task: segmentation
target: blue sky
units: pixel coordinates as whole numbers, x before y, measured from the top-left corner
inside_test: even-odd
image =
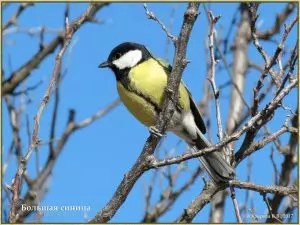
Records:
[[[120,105],[105,117],[72,135],[59,158],[49,181],[49,189],[41,205],[86,205],[92,207],[86,218],[91,218],[108,202],[124,175],[136,160],[149,134],[148,130],[131,116],[124,106]],[[80,121],[106,106],[118,97],[114,76],[111,71],[98,68],[99,63],[106,59],[111,49],[118,44],[127,41],[132,41],[144,44],[157,56],[165,57],[166,35],[156,22],[147,19],[142,3],[116,3],[104,8],[97,15],[97,19],[106,21],[102,25],[86,24],[74,36],[71,44],[73,51],[67,50],[62,67],[69,68],[60,88],[61,97],[56,135],[60,137],[66,123],[69,109],[76,109],[76,121]],[[199,16],[193,29],[188,47],[187,58],[191,60],[182,77],[198,102],[203,95],[203,86],[206,81],[205,40],[207,33],[207,18],[201,5]],[[38,36],[31,37],[25,34],[18,33],[5,36],[3,40],[3,66],[6,75],[18,68],[38,51]],[[36,3],[34,7],[28,9],[20,16],[19,25],[23,28],[46,26],[52,28],[63,28],[65,3]],[[150,182],[153,171],[149,171],[139,180],[123,205],[111,222],[140,222],[144,212],[144,185]],[[46,59],[32,74],[26,82],[28,86],[44,81],[30,96],[33,102],[25,108],[25,113],[29,115],[31,125],[50,78],[55,63],[55,53]],[[269,145],[252,156],[253,167],[252,176],[253,181],[259,184],[272,184],[272,165],[269,157],[271,145]],[[170,22],[171,11],[175,7],[173,34],[178,35],[182,22],[182,16],[186,8],[187,3],[149,3],[148,7],[168,26]],[[175,204],[172,209],[161,218],[160,222],[170,222],[176,219],[189,204],[199,193],[203,186],[201,177]],[[218,35],[226,35],[234,12],[238,8],[238,3],[214,3],[210,5],[214,15],[223,15],[217,25]],[[264,30],[271,27],[276,14],[284,8],[285,4],[279,3],[268,3],[260,6],[259,29]],[[2,158],[5,159],[12,136],[6,106],[2,104],[3,130],[2,140],[3,151]],[[81,212],[61,215],[44,215],[43,222],[84,222],[86,219]],[[53,103],[53,97],[42,117],[39,138],[48,141]],[[227,118],[231,86],[222,89],[220,98],[223,126]],[[252,95],[252,88],[260,74],[256,71],[248,70],[245,94],[247,100],[251,105]],[[70,20],[77,18],[87,7],[88,3],[71,3],[70,8]],[[283,109],[278,109],[274,121],[269,125],[270,132],[280,128],[285,118]],[[267,209],[260,195],[252,192],[257,213],[264,214]],[[226,203],[225,222],[236,222],[231,201],[229,198]],[[16,171],[15,159],[13,159],[2,182],[10,183]],[[22,117],[21,124],[22,128],[21,135],[24,154],[28,148],[26,132],[26,118]],[[289,35],[285,47],[289,52],[294,46],[298,31],[295,27]],[[176,145],[178,138],[169,133],[163,144],[163,149],[170,149]],[[254,47],[250,44],[249,53],[250,60],[263,65],[263,60]],[[207,222],[210,206],[206,206],[197,216],[193,222]],[[4,24],[17,8],[19,4],[10,4],[2,14]],[[246,169],[247,159],[237,167],[237,179],[246,180]],[[224,84],[229,78],[225,70],[220,70],[216,75],[217,86]],[[297,94],[295,89],[285,101],[286,106],[295,107]],[[46,160],[48,145],[39,147],[41,165]],[[28,165],[29,174],[35,175],[35,155],[32,155]],[[273,43],[262,42],[268,54],[272,54],[277,46]],[[211,121],[213,141],[217,141],[216,122]],[[245,194],[245,190],[237,190],[238,199],[242,204]],[[275,157],[278,168],[280,168],[283,157],[276,152]],[[56,35],[53,34],[45,34],[45,44],[49,43]],[[189,167],[195,168],[199,162],[195,159],[188,162]],[[183,173],[178,181],[178,186],[185,181],[187,173]],[[186,146],[182,144],[176,149],[176,154],[182,153]],[[169,44],[170,62],[174,51],[173,46]],[[160,193],[159,186],[155,190],[156,200]],[[212,119],[215,114],[214,105],[211,104]],[[232,55],[228,53],[227,60],[232,63]],[[287,142],[289,136],[284,136],[283,142]],[[280,39],[281,34],[275,36],[276,41]],[[235,28],[229,40],[234,38]],[[287,20],[288,24],[295,14]],[[223,65],[221,61],[216,69]],[[265,106],[266,101],[259,106]],[[297,215],[292,220],[296,221]]]

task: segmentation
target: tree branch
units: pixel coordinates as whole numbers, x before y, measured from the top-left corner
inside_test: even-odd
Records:
[[[280,32],[280,29],[283,24],[289,16],[294,10],[296,8],[297,8],[295,3],[289,2],[281,13],[279,13],[276,15],[276,19],[274,25],[269,29],[264,31],[258,32],[257,33],[257,37],[258,39],[269,40],[271,37]]]
[[[189,206],[188,208],[184,209],[184,210],[181,216],[176,221],[176,222],[185,223],[191,223],[193,219],[197,214],[204,206],[210,202],[214,195],[220,191],[225,189],[225,186],[218,186],[211,182],[210,182],[205,185],[205,186],[198,197],[194,200],[192,202]],[[259,185],[249,182],[244,182],[236,180],[233,180],[229,182],[231,186],[234,187],[242,189],[250,190],[264,194],[265,193],[270,193],[287,196],[288,195],[296,195],[298,194],[298,190],[296,186],[287,187],[281,186],[274,186],[276,185],[268,186]]]
[[[252,143],[247,150],[242,152],[242,154],[239,150],[236,154],[235,157],[236,164],[239,164],[243,159],[267,145],[275,140],[281,135],[287,132],[292,133],[298,133],[297,128],[293,127],[289,127],[285,125],[283,125],[280,129],[266,137],[263,138],[263,140],[255,142]]]
[[[298,138],[299,133],[291,133],[290,139],[288,144],[288,148],[289,150],[285,156],[281,167],[280,179],[279,180],[279,185],[284,186],[288,186],[290,182],[292,170],[295,167],[294,158],[297,153]],[[272,213],[275,214],[279,211],[279,207],[283,199],[283,196],[276,193],[270,201],[270,204],[272,209]],[[298,114],[298,110],[296,114],[297,115],[292,118],[292,126],[298,128],[299,119]],[[269,217],[266,221],[267,223],[274,222],[275,220]]]
[[[208,204],[217,192],[226,188],[225,186],[218,186],[212,182],[207,182],[209,183],[206,183],[199,196],[194,200],[191,203],[188,207],[184,209],[182,215],[174,222],[179,223],[191,223],[193,219],[201,210],[206,204]]]
[[[174,204],[184,191],[188,190],[188,189],[195,181],[204,170],[202,167],[198,167],[186,183],[176,190],[173,190],[173,186],[175,186],[170,184],[165,190],[163,190],[159,200],[155,205],[155,206],[151,212],[146,212],[142,221],[144,223],[153,223],[158,221],[159,217],[160,217],[168,211]],[[174,173],[172,177],[169,178],[173,181],[170,182],[174,182],[174,175],[176,178],[176,173]]]
[[[214,95],[216,111],[217,122],[218,130],[218,136],[220,141],[222,140],[223,136],[223,134],[220,109],[219,96],[219,91],[216,86],[215,81],[215,69],[216,61],[215,59],[213,45],[214,47],[214,40],[215,24],[217,23],[221,16],[219,16],[215,17],[211,11],[208,11],[209,18],[210,22],[210,29],[208,37],[209,37],[209,42],[210,62],[210,72],[208,78],[209,81],[212,87],[212,88]]]
[[[38,52],[28,61],[18,69],[12,73],[10,77],[2,82],[2,95],[5,95],[13,93],[15,89],[19,86],[20,83],[28,77],[31,73],[33,69],[37,68],[40,64],[49,54],[53,53],[58,46],[62,44],[65,36],[65,32],[60,32],[57,37],[53,40],[47,45],[42,48],[40,48]],[[74,31],[74,33],[85,23],[90,21],[100,9],[109,4],[110,3],[97,3],[85,16],[80,18],[76,20],[70,25]]]
[[[288,187],[282,186],[271,185],[269,186],[259,185],[249,182],[244,182],[236,180],[232,180],[231,183],[232,186],[238,188],[243,189],[250,190],[261,193],[262,194],[268,193],[277,194],[283,196],[291,195],[293,194],[297,194],[298,192],[298,188],[295,186]]]
[[[77,131],[88,126],[98,119],[102,118],[104,116],[121,103],[118,98],[105,108],[98,111],[93,115],[79,122],[75,123],[75,111],[70,109],[67,124],[61,137],[58,141],[56,147],[53,146],[52,153],[48,155],[47,161],[45,165],[39,174],[35,179],[30,182],[29,189],[26,193],[24,199],[21,203],[27,206],[36,206],[37,202],[36,202],[39,195],[45,184],[47,179],[52,172],[56,162],[65,145],[71,136],[73,134]],[[16,222],[23,223],[25,218],[33,211],[19,210],[16,216]]]
[[[25,11],[25,9],[29,7],[35,5],[32,3],[20,3],[20,5],[17,10],[8,21],[2,28],[2,32],[9,28],[11,26],[16,24],[17,22],[18,17]]]
[[[298,19],[297,15],[293,20],[291,24],[285,27],[285,31],[281,40],[272,58],[269,57],[261,45],[257,37],[255,24],[258,17],[256,14],[256,9],[252,6],[254,5],[249,3],[249,11],[251,18],[251,34],[253,42],[253,43],[259,52],[262,56],[265,62],[265,66],[264,70],[255,90],[259,90],[262,86],[262,82],[269,72],[271,76],[277,87],[279,88],[280,86],[281,81],[278,79],[280,79],[272,69],[273,65],[275,65],[278,58],[283,49],[283,46],[286,39],[289,33],[295,24],[298,20]]]
[[[151,11],[149,9],[146,3],[144,3],[144,6],[143,4],[145,11],[145,12],[148,17],[148,19],[154,20],[155,21],[160,25],[163,30],[167,34],[168,38],[172,40],[174,44],[176,43],[177,39],[178,38],[171,34],[171,33],[166,27],[163,23],[164,22],[161,22],[159,18],[157,18],[155,14]]]
[[[65,39],[62,48],[56,57],[56,60],[52,76],[40,106],[36,114],[34,121],[34,126],[31,143],[27,152],[25,156],[22,158],[18,168],[12,185],[13,191],[12,202],[10,212],[9,220],[11,223],[16,221],[16,214],[18,209],[20,189],[20,184],[23,176],[24,170],[25,172],[27,162],[31,156],[34,149],[37,149],[40,141],[38,137],[39,131],[40,120],[44,110],[49,100],[52,93],[52,90],[55,85],[60,69],[61,63],[62,58],[67,48],[71,41],[71,39],[74,34],[82,24],[90,19],[90,15],[94,15],[97,10],[105,3],[92,3],[87,10],[78,20],[71,24],[72,25],[67,24],[65,34]]]

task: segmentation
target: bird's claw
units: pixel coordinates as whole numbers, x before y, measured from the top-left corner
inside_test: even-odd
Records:
[[[161,131],[157,131],[159,130],[154,126],[150,126],[149,129],[150,132],[157,137],[161,138],[161,137],[165,136],[159,132]]]

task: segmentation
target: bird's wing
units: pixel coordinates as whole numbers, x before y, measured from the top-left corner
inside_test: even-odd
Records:
[[[190,102],[190,106],[192,113],[194,117],[195,122],[200,131],[204,134],[206,133],[206,127],[202,116],[193,98],[191,93],[183,81],[181,81],[183,85],[186,89],[189,95]],[[168,75],[170,74],[172,70],[172,66],[169,63],[162,59],[154,56],[150,53],[153,58],[163,67],[167,74]]]
[[[206,127],[202,116],[197,105],[190,92],[184,83],[182,82],[184,86],[189,94],[190,104],[191,110],[194,117],[195,122],[200,131],[204,134],[206,133]]]

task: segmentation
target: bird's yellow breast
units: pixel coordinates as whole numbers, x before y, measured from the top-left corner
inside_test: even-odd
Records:
[[[164,101],[164,94],[165,88],[167,84],[167,75],[163,68],[155,59],[150,59],[142,63],[131,69],[128,75],[130,81],[127,89],[119,82],[117,83],[117,87],[120,97],[124,104],[133,115],[142,123],[147,126],[155,126],[158,113],[157,111],[154,106],[155,104],[157,108],[161,109],[162,105]],[[180,84],[179,93],[179,103],[184,111],[188,111],[190,108],[189,94],[183,84]]]

